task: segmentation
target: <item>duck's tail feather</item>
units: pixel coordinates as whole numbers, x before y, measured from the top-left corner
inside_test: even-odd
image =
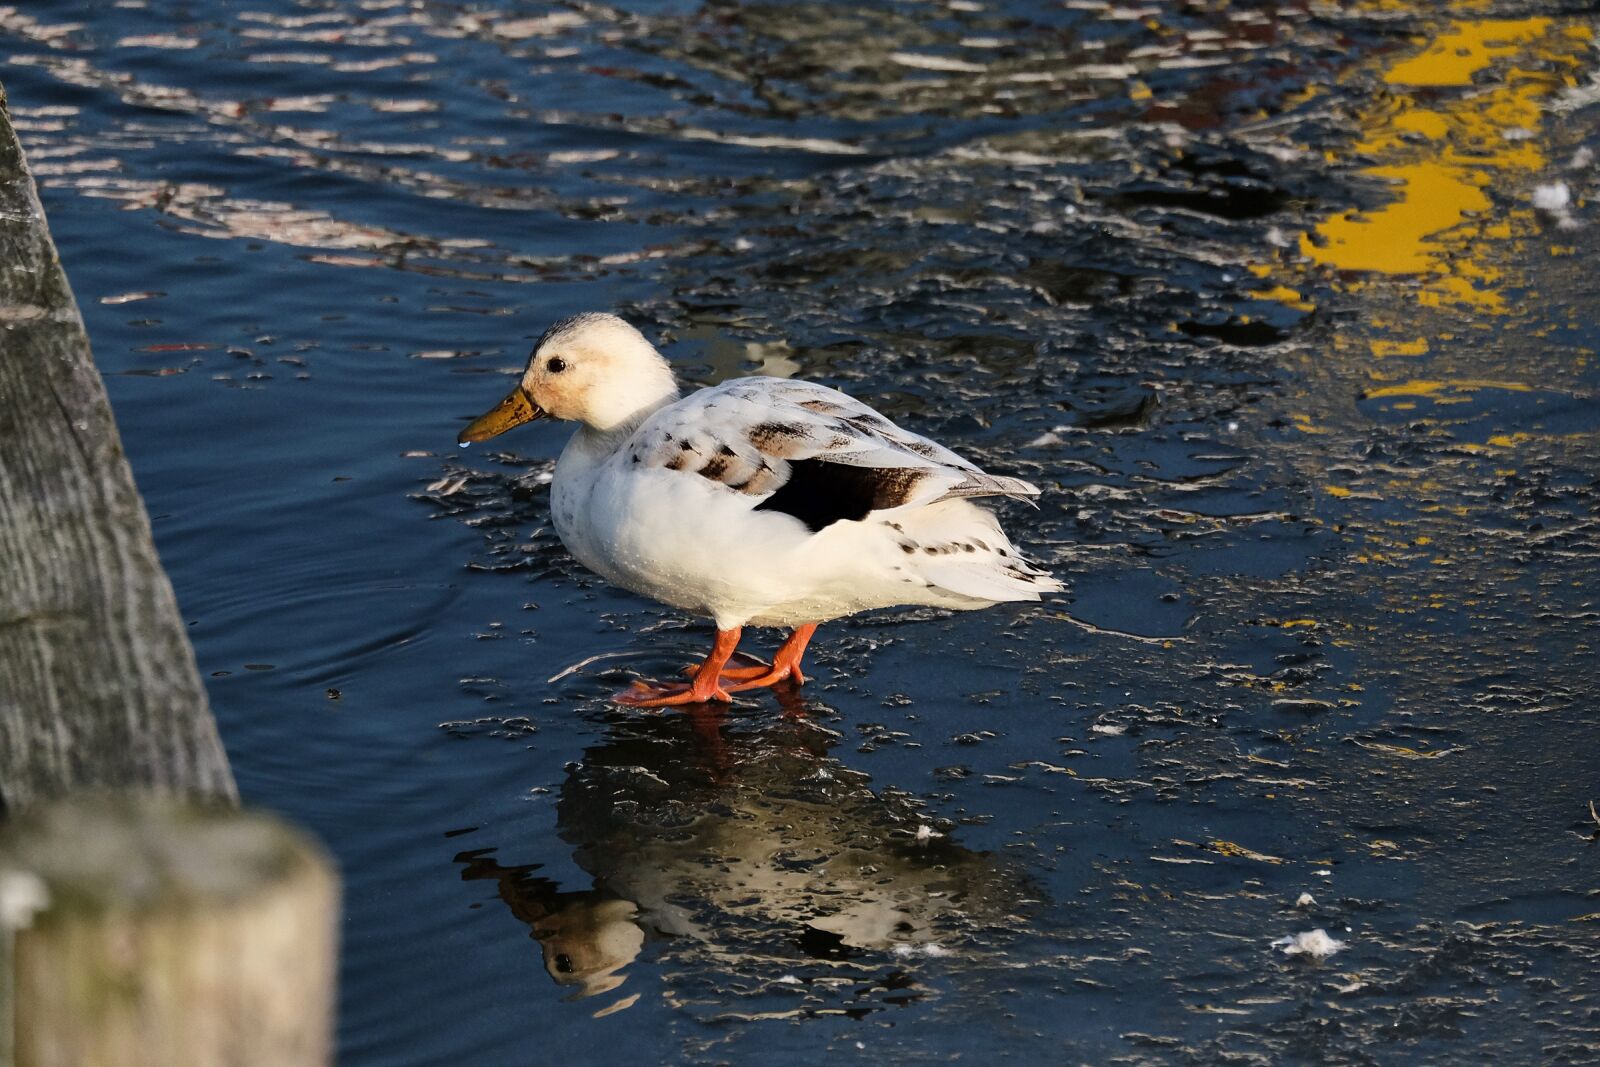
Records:
[[[909,550],[911,568],[926,582],[949,593],[987,603],[1037,600],[1045,593],[1060,591],[1064,587],[1055,577],[1020,554],[990,512],[963,499],[951,499],[920,509],[903,521],[904,533],[915,547]]]

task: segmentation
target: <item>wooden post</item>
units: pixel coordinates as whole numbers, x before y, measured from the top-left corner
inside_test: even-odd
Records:
[[[0,814],[81,787],[129,787],[232,800],[237,794],[172,590],[152,543],[149,521],[133,481],[83,324],[53,243],[0,90]]]
[[[79,312],[51,238],[0,88],[0,1067],[270,1067],[330,1062],[338,892],[336,875],[320,850],[268,815],[235,812],[236,789],[169,581],[160,564]],[[95,793],[50,803],[72,790],[135,789],[129,794]]]
[[[34,809],[0,829],[0,917],[18,925],[0,987],[11,979],[16,1067],[314,1067],[330,1063],[338,901],[337,879],[323,852],[275,818],[220,806],[200,807],[163,797],[106,794],[81,797]]]

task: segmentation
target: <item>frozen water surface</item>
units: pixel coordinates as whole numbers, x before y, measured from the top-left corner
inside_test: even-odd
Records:
[[[317,830],[340,857],[348,883],[340,1041],[345,1064],[686,1062],[1456,1063],[1593,1063],[1600,1055],[1600,775],[1600,404],[1595,19],[1586,4],[1258,3],[445,3],[434,0],[155,1],[0,7],[0,76],[37,173],[246,796]],[[1018,541],[1070,583],[1059,602],[973,614],[885,613],[823,628],[805,690],[743,700],[724,716],[625,713],[604,699],[633,673],[668,674],[702,650],[705,626],[607,588],[569,561],[547,525],[548,471],[563,434],[537,425],[464,455],[453,435],[501,393],[551,319],[589,307],[626,313],[698,382],[760,370],[840,386],[993,468],[1046,486],[1040,510],[1005,506]],[[1319,930],[1343,949],[1318,961],[1272,944]]]

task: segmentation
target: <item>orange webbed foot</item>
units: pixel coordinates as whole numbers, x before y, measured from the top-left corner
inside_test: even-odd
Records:
[[[805,684],[806,679],[801,669],[801,661],[810,638],[817,628],[817,624],[812,623],[798,626],[776,653],[772,665],[743,679],[728,687],[729,693],[758,688],[771,687],[787,680],[798,686]],[[723,678],[729,678],[728,674],[724,671]]]
[[[731,659],[743,661],[745,665],[737,666],[726,666],[720,671],[719,681],[723,683],[734,682],[741,682],[761,677],[773,668],[759,657],[747,653],[736,652]],[[681,670],[684,675],[692,677],[700,670],[702,664],[688,664]]]
[[[688,683],[653,684],[638,680],[627,689],[612,696],[615,702],[628,706],[648,708],[708,703],[712,701],[731,702],[732,698],[721,684],[722,670],[735,652],[742,631],[737,627],[726,630],[719,630],[712,650],[702,664],[695,670],[693,680]]]
[[[788,681],[797,686],[805,685],[806,678],[797,665],[767,668],[727,688],[730,693],[757,688],[770,687]],[[728,675],[724,673],[722,679],[728,679]]]
[[[701,688],[689,683],[652,684],[640,680],[633,683],[628,689],[612,695],[613,701],[622,705],[647,708],[709,703],[713,701],[731,702],[732,698],[729,692],[718,683]]]

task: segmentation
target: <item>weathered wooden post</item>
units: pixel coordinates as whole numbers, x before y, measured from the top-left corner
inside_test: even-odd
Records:
[[[169,581],[154,550],[148,519],[125,458],[102,381],[94,366],[84,325],[51,238],[0,89],[0,812],[79,787],[131,787],[232,800],[236,791]]]
[[[271,816],[236,811],[236,789],[168,578],[162,570],[80,316],[49,233],[0,89],[0,1067],[320,1067],[330,1062],[338,879],[322,851]]]
[[[33,809],[0,829],[0,899],[16,925],[11,962],[16,1067],[300,1067],[330,1063],[338,902],[336,881],[321,850],[274,818],[220,807],[206,808],[155,796],[86,795]]]

